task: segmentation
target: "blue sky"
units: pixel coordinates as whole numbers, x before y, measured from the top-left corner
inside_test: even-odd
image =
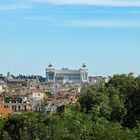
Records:
[[[56,68],[67,67],[74,69],[79,69],[84,61],[88,66],[90,74],[95,75],[110,75],[118,73],[124,73],[133,72],[140,75],[140,62],[139,64],[140,56],[140,0],[0,0],[0,66],[0,73],[6,74],[7,70],[14,74],[32,74],[45,75],[45,67],[51,62]]]

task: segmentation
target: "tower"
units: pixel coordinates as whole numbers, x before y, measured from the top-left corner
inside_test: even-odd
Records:
[[[12,74],[11,76],[10,72],[7,72],[7,78],[6,76],[7,80],[9,80],[13,79]]]
[[[46,82],[55,82],[55,69],[54,69],[52,64],[50,63],[48,66],[48,68],[46,68]]]
[[[7,73],[7,77],[10,77],[11,75],[9,71]]]
[[[88,75],[88,71],[87,67],[85,63],[84,62],[80,70],[80,79],[82,83],[86,83],[89,82]]]

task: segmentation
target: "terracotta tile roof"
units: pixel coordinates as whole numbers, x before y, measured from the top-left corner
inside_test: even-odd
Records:
[[[0,118],[2,116],[3,117],[7,117],[8,115],[13,113],[13,110],[9,108],[4,108],[3,105],[1,97],[0,99]]]
[[[13,113],[13,110],[9,108],[4,108],[0,107],[0,116],[5,117],[9,116],[8,115]]]

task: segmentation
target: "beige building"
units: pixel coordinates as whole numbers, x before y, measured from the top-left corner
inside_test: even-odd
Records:
[[[47,96],[45,93],[38,92],[34,92],[36,93],[32,93],[32,95],[30,95],[30,98],[32,106],[32,110],[35,111],[41,111],[41,106],[45,98],[46,100]]]
[[[27,97],[17,96],[14,96],[10,97],[5,97],[3,101],[3,104],[5,108],[9,108],[16,112],[26,111],[30,111],[31,109],[31,104],[28,100]]]

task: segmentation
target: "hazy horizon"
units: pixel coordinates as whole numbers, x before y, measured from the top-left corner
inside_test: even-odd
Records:
[[[35,74],[45,76],[45,69],[50,62],[53,64],[56,69],[60,69],[64,67],[71,69],[79,69],[83,63],[86,63],[89,70],[89,75],[101,75],[106,76],[118,73],[126,73],[133,72],[138,76],[140,73],[140,64],[138,61],[140,57],[140,3],[136,0],[85,0],[22,0],[2,0],[0,3],[0,39],[1,37],[0,46],[0,61],[1,59],[0,68],[0,73],[6,75],[7,71],[10,71],[11,73],[16,75],[21,74]]]

